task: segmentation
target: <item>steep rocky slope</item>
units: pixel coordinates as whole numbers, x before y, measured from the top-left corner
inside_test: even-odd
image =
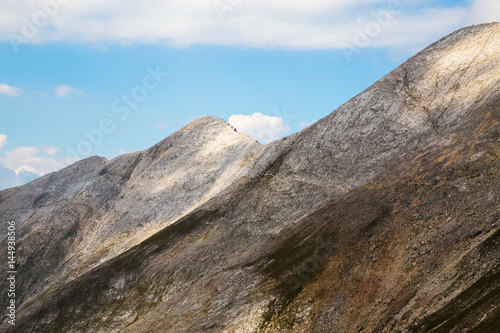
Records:
[[[438,332],[460,331],[465,328],[475,328],[479,331],[496,332],[500,327],[500,257],[500,112],[497,99],[458,129],[448,133],[419,149],[408,159],[328,204],[285,232],[281,233],[264,251],[253,255],[249,265],[253,265],[270,280],[280,281],[274,291],[277,296],[268,310],[264,331],[299,331],[310,328],[320,332],[327,332],[332,327],[337,331],[434,331]]]
[[[500,147],[500,23],[465,28],[431,45],[324,119],[297,134],[263,147],[234,132],[223,136],[225,144],[209,140],[222,131],[233,131],[225,123],[213,118],[203,118],[145,152],[122,156],[110,162],[95,157],[21,188],[0,192],[1,216],[24,223],[20,272],[27,276],[17,328],[24,332],[254,332],[463,331],[495,332],[500,321],[499,291]],[[95,207],[92,213],[78,207],[90,204]],[[32,267],[43,261],[42,273]],[[193,135],[207,130],[211,135]],[[56,240],[64,245],[50,245]]]
[[[146,151],[124,155],[109,161],[103,158],[93,157],[75,164],[59,172],[48,175],[23,187],[0,192],[0,216],[16,221],[18,228],[19,270],[24,272],[19,285],[23,302],[31,294],[42,291],[67,281],[91,269],[96,265],[117,255],[172,223],[215,195],[247,172],[255,155],[259,153],[261,146],[246,136],[238,133],[223,120],[213,117],[202,117]]]

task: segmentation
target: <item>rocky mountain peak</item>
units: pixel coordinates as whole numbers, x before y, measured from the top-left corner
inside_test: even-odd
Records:
[[[218,117],[208,115],[204,115],[204,116],[198,118],[193,121],[189,124],[186,126],[198,126],[202,128],[206,127],[215,126],[225,127],[226,126],[232,126],[224,120]]]
[[[193,121],[176,132],[168,138],[159,143],[158,145],[174,144],[187,146],[191,144],[192,145],[205,144],[211,141],[218,141],[223,146],[232,142],[249,141],[247,142],[254,141],[247,136],[237,132],[235,128],[221,118],[210,116],[203,116]]]
[[[203,116],[198,118],[179,130],[178,135],[185,131],[187,135],[192,135],[194,140],[200,138],[202,142],[204,138],[205,139],[212,139],[214,140],[219,136],[216,134],[221,132],[225,135],[233,135],[233,132],[236,132],[232,126],[228,123],[222,119],[217,117],[211,116]]]
[[[10,218],[21,222],[21,229],[24,233],[26,248],[20,247],[28,256],[37,249],[28,244],[41,244],[35,239],[45,234],[38,215],[45,215],[49,219],[57,219],[59,227],[53,238],[70,238],[72,246],[64,249],[65,264],[58,267],[58,280],[43,280],[59,263],[52,267],[48,262],[54,260],[49,253],[58,245],[47,238],[46,251],[39,252],[39,261],[29,269],[39,271],[39,281],[32,285],[32,290],[49,288],[58,283],[69,280],[128,249],[162,229],[207,201],[246,174],[261,150],[261,145],[247,136],[236,132],[234,128],[222,119],[211,116],[204,116],[190,123],[149,149],[116,157],[111,161],[98,157],[91,157],[73,164],[65,169],[19,188],[0,193],[0,207],[10,210]],[[25,207],[42,208],[34,215]],[[131,211],[130,207],[142,207]],[[66,216],[62,220],[55,216]]]
[[[478,108],[488,103],[500,90],[499,52],[500,46],[500,23],[493,23],[464,28],[442,39],[421,51],[383,78],[324,118],[288,140],[275,143],[281,149],[292,144],[300,147],[287,156],[283,164],[294,173],[301,173],[308,183],[316,183],[342,191],[348,190],[370,179],[396,160],[413,151],[423,144],[458,126]],[[306,159],[321,162],[317,163],[303,163]]]
[[[297,134],[263,147],[217,117],[201,117],[145,151],[120,156],[110,161],[94,158],[22,187],[0,192],[0,216],[17,222],[19,237],[19,318],[14,329],[3,323],[1,331],[44,332],[350,332],[397,331],[406,332],[499,331],[500,245],[500,147],[500,27],[498,23],[463,28],[426,48],[328,116]]]

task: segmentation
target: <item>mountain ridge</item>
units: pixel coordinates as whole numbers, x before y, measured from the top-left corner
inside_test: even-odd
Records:
[[[42,230],[44,222],[39,220],[37,216],[26,217],[11,215],[12,220],[23,221],[20,227],[21,240],[29,244],[41,245],[35,238],[47,239],[46,252],[35,248],[24,249],[22,245],[19,250],[22,255],[29,258],[31,253],[38,252],[38,260],[30,265],[30,270],[45,272],[40,266],[54,266],[66,278],[56,280],[66,281],[88,270],[141,241],[193,209],[225,187],[230,180],[246,170],[241,165],[248,155],[256,153],[261,145],[246,136],[235,132],[234,128],[219,118],[209,116],[198,119],[145,151],[122,155],[111,160],[95,156],[78,162],[60,171],[41,178],[21,188],[0,192],[0,205],[9,206],[20,213],[23,207],[31,205],[51,207],[49,211],[43,212],[44,220],[59,219],[54,230]],[[39,281],[31,284],[43,286],[42,291],[62,281],[45,280],[38,275]],[[143,193],[142,197],[133,196],[130,200],[126,194],[132,187],[141,187]],[[127,216],[129,207],[142,202],[142,211],[134,216]],[[166,211],[161,209],[163,199],[177,203]],[[15,193],[21,191],[10,200],[2,198],[2,193]],[[72,244],[60,250],[54,240]],[[149,215],[157,213],[144,224],[142,215],[145,211]],[[62,263],[59,253],[52,258],[59,251],[66,252]],[[191,171],[186,169],[183,165],[191,165]],[[54,216],[70,216],[63,219]],[[158,202],[151,198],[162,198]],[[82,219],[86,220],[85,224],[80,223]],[[34,229],[31,224],[38,224]],[[206,171],[199,172],[200,167]],[[62,185],[54,187],[53,183]]]
[[[45,273],[52,289],[41,292],[35,288],[21,307],[19,326],[27,332],[81,331],[106,332],[193,331],[234,332],[365,331],[388,330],[416,331],[492,327],[499,316],[498,305],[491,308],[499,284],[490,278],[498,271],[498,193],[499,139],[499,23],[464,28],[431,45],[328,116],[299,133],[265,146],[237,133],[219,118],[203,117],[143,153],[133,153],[108,162],[94,158],[95,171],[80,170],[79,200],[89,203],[93,197],[102,199],[91,206],[100,212],[89,217],[80,213],[90,257],[97,255],[89,269],[80,270],[73,264],[84,251],[69,243],[70,253],[50,263],[54,269]],[[207,183],[207,175],[217,174],[209,186],[192,197],[192,183],[175,188],[174,194],[183,189],[184,196],[157,197],[153,189],[172,183],[165,171],[182,169],[181,183],[205,171],[196,185]],[[99,253],[89,247],[121,229],[130,233],[116,240],[121,243],[138,230],[149,229],[147,233],[122,246],[111,245],[111,253]],[[7,207],[6,196],[13,200],[11,191],[0,191],[0,212],[24,219],[19,205]],[[199,149],[191,150],[192,135],[200,124],[212,124],[211,134],[196,137]],[[44,209],[51,202],[42,197],[31,211],[47,219]],[[177,215],[167,222],[164,202],[179,206]],[[235,142],[222,146],[224,137],[217,141],[220,126]],[[41,275],[25,264],[22,268],[36,280]],[[87,226],[91,218],[98,217],[104,227]],[[467,267],[475,267],[476,276],[467,277]],[[36,242],[27,238],[25,230],[21,242],[28,245]],[[70,279],[61,274],[69,261]],[[155,230],[152,220],[159,217],[164,220]],[[449,315],[455,311],[463,314],[464,321]],[[98,185],[89,184],[98,174],[101,178]],[[480,300],[471,300],[470,294],[481,294]],[[184,149],[175,150],[176,138]],[[52,216],[60,219],[64,209]],[[209,156],[210,166],[202,162]],[[169,162],[172,156],[180,163]],[[185,205],[192,199],[195,206]]]

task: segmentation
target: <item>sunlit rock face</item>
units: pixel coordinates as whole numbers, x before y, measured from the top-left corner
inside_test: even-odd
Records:
[[[379,331],[432,332],[465,331],[492,332],[499,331],[500,243],[500,179],[500,23],[464,28],[434,43],[325,118],[294,135],[263,147],[214,116],[200,118],[148,150],[121,156],[109,161],[95,156],[21,187],[0,192],[0,216],[17,221],[19,232],[20,305],[15,330],[4,323],[2,330],[33,332],[367,332]]]
[[[48,175],[23,187],[1,192],[1,214],[17,222],[18,232],[22,235],[19,260],[25,274],[30,279],[19,281],[26,297],[68,281],[132,247],[177,220],[205,202],[248,172],[251,162],[260,151],[262,147],[247,136],[236,132],[234,128],[219,118],[207,116],[196,120],[148,150],[120,156],[110,161],[103,158],[93,157],[77,163],[59,172]]]

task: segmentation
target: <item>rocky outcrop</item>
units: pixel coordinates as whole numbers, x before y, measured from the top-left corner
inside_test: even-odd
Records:
[[[499,281],[500,157],[500,23],[463,28],[428,47],[333,113],[299,133],[262,147],[217,118],[203,117],[148,150],[119,157],[111,162],[94,157],[20,188],[0,192],[1,215],[18,221],[22,232],[19,274],[26,276],[17,329],[27,332],[290,332],[454,331],[469,330],[492,332],[500,328]]]
[[[61,171],[46,176],[25,186],[1,192],[0,197],[0,210],[2,217],[16,221],[18,227],[19,255],[19,271],[24,272],[18,288],[22,291],[22,302],[26,301],[30,296],[64,283],[127,250],[188,213],[218,193],[247,172],[255,155],[260,153],[261,145],[240,133],[221,119],[207,116],[195,121],[146,151],[123,155],[109,161],[103,158],[93,157],[77,163]]]

